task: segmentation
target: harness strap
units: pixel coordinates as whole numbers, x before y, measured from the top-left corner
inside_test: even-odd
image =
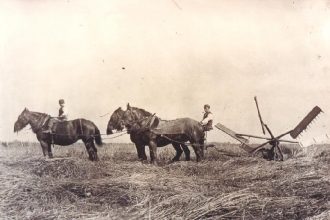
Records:
[[[197,144],[193,144],[185,142],[175,141],[177,140],[172,139],[167,136],[163,134],[160,135],[160,136],[172,142],[179,143],[177,144],[182,144],[190,146],[194,145],[197,146],[203,146],[205,145]]]
[[[50,118],[50,116],[48,114],[43,121],[41,125],[42,128],[45,124]]]
[[[138,126],[140,126],[139,130],[148,129],[150,128],[150,126],[155,119],[155,115],[156,113],[153,114],[149,116],[145,117],[144,117],[138,120],[133,121],[132,125],[133,124],[138,124],[145,120],[147,120],[145,125],[144,126],[140,125]]]
[[[81,134],[83,137],[83,131],[82,127],[81,118],[79,119],[80,125]]]
[[[144,127],[150,126],[148,127],[150,127],[154,121],[155,119],[155,117],[154,117],[156,113],[152,114],[154,115],[149,116],[145,126]]]
[[[210,144],[204,143],[204,145],[199,144],[195,144],[183,142],[177,141],[172,139],[167,136],[162,134],[163,135],[159,135],[162,137],[172,142],[178,143],[179,144],[183,144],[189,146],[194,146],[192,145],[200,147],[202,146],[206,148],[204,149],[207,150],[207,148],[211,147],[216,149],[218,151],[223,153],[225,153],[218,149],[217,148],[214,144]]]
[[[46,123],[50,118],[50,115],[46,115],[46,117],[44,117],[44,119],[38,123],[35,131],[36,132],[40,131]]]

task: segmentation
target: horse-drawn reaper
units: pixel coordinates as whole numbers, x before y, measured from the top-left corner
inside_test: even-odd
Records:
[[[33,133],[35,133],[39,142],[40,142],[42,150],[44,156],[48,155],[49,159],[53,157],[51,148],[51,144],[55,144],[63,146],[70,145],[76,142],[81,139],[84,143],[88,152],[90,160],[94,161],[98,160],[97,150],[95,146],[94,139],[97,145],[102,145],[102,141],[99,129],[98,129],[94,123],[88,120],[84,119],[78,119],[67,121],[59,122],[51,129],[55,132],[51,133],[46,133],[43,131],[47,130],[49,121],[51,117],[49,115],[42,113],[29,111],[26,107],[19,116],[17,120],[14,125],[14,132],[17,132],[21,130],[29,124],[31,126]]]
[[[145,146],[148,145],[150,149],[151,162],[157,161],[157,147],[162,147],[171,143],[176,150],[176,154],[172,161],[178,161],[183,151],[185,152],[187,161],[190,159],[190,152],[187,145],[191,145],[195,152],[197,161],[200,161],[204,156],[204,150],[208,147],[212,147],[215,145],[206,145],[204,142],[205,134],[201,125],[195,120],[188,118],[184,118],[173,120],[162,120],[153,114],[140,108],[132,107],[128,104],[126,112],[119,107],[111,116],[107,128],[107,134],[113,134],[113,130],[121,131],[126,127],[133,143],[135,143],[139,159],[143,160],[147,160],[145,152]],[[266,129],[271,137],[262,137],[254,135],[244,134],[239,134],[219,123],[214,126],[237,140],[241,143],[240,147],[251,155],[255,155],[261,153],[264,158],[270,160],[283,160],[283,155],[280,146],[280,142],[293,143],[299,142],[281,139],[288,134],[295,140],[308,126],[322,111],[318,106],[314,107],[310,113],[293,129],[277,136],[273,135],[269,127],[263,121],[259,109],[256,96],[255,100],[264,135]],[[256,147],[251,146],[245,137],[261,139],[265,139],[266,142]],[[269,144],[272,147],[269,149],[264,146]]]
[[[241,148],[251,154],[254,155],[261,153],[264,158],[270,160],[278,160],[283,161],[283,154],[280,145],[279,147],[280,142],[291,143],[299,143],[295,141],[281,139],[285,136],[290,135],[295,140],[303,131],[307,129],[310,124],[322,111],[318,106],[315,106],[302,120],[294,129],[288,131],[281,134],[282,135],[275,136],[270,129],[268,125],[264,123],[263,119],[262,119],[258,104],[257,97],[254,97],[258,113],[258,115],[262,129],[263,134],[265,135],[267,131],[270,137],[263,137],[254,135],[246,134],[240,134],[235,132],[230,129],[219,123],[215,125],[215,127],[232,137],[241,143]],[[255,148],[249,145],[248,140],[244,137],[260,139],[266,140],[266,142],[261,144]],[[265,148],[266,144],[272,145],[270,149]]]

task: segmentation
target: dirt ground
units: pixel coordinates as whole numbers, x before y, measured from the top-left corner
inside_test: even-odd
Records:
[[[287,154],[285,162],[270,161],[241,154],[236,145],[218,144],[217,149],[208,149],[204,161],[197,163],[193,161],[184,161],[183,155],[180,162],[168,163],[175,154],[171,146],[159,149],[160,165],[143,164],[137,160],[135,148],[130,144],[108,144],[99,149],[100,162],[88,161],[86,151],[81,144],[65,147],[54,146],[54,159],[46,159],[42,156],[40,146],[30,143],[21,144],[14,143],[0,147],[0,219],[330,219],[330,145],[312,146],[302,151]],[[230,152],[234,155],[229,156],[222,152]]]

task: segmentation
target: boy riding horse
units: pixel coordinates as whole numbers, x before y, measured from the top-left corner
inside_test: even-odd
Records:
[[[45,131],[42,132],[47,133],[52,133],[52,128],[55,123],[62,121],[67,121],[68,119],[68,114],[64,105],[65,105],[65,103],[64,99],[60,99],[59,101],[59,105],[60,105],[58,117],[51,117],[49,120],[49,122]]]

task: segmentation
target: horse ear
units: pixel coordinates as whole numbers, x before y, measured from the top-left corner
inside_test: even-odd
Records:
[[[127,105],[127,110],[131,110],[131,107],[129,103]]]
[[[24,111],[29,111],[28,108],[25,107]]]

